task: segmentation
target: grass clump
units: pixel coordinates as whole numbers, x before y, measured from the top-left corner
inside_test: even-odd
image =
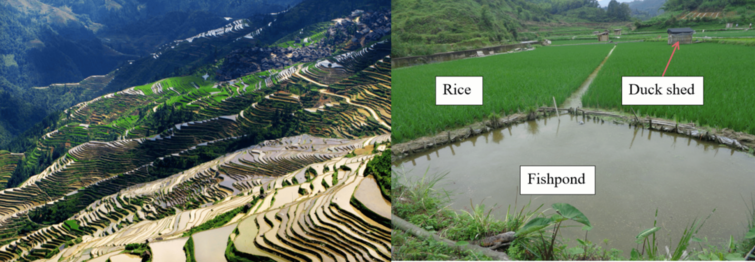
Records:
[[[415,260],[424,260],[428,261],[437,260],[460,260],[483,261],[493,260],[482,254],[469,251],[462,252],[441,242],[436,241],[433,239],[420,239],[395,228],[391,235],[391,244],[399,251],[391,258],[394,260],[402,260],[406,261]]]
[[[183,233],[182,237],[190,236],[195,233],[205,231],[211,229],[220,227],[226,224],[234,218],[238,214],[243,212],[247,212],[260,200],[256,196],[253,201],[247,205],[241,206],[214,217],[214,218],[198,226],[194,227],[187,231]]]

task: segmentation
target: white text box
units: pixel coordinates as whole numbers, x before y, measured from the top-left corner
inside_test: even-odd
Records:
[[[594,195],[596,191],[596,166],[520,166],[520,195]]]
[[[703,77],[634,77],[626,76],[622,78],[622,105],[703,105]]]
[[[448,76],[436,76],[436,105],[483,105],[483,76],[456,76],[452,77]]]

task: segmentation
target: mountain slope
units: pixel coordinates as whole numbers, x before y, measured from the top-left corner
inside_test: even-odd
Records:
[[[10,139],[31,127],[46,115],[60,109],[56,104],[68,106],[92,98],[88,95],[63,96],[60,100],[51,99],[60,94],[32,90],[32,87],[47,86],[54,83],[77,83],[90,76],[107,74],[126,62],[153,51],[158,46],[179,37],[210,29],[226,22],[224,16],[246,16],[258,13],[278,12],[296,3],[300,0],[278,1],[272,4],[265,1],[242,2],[234,0],[212,1],[200,0],[178,1],[147,1],[125,0],[91,1],[52,0],[9,0],[0,3],[0,53],[3,61],[0,65],[0,91],[10,94],[9,103],[20,109],[12,114],[0,114],[0,146],[7,144]],[[83,93],[104,94],[69,89],[72,93]],[[154,25],[147,30],[141,27],[150,24]],[[11,116],[22,116],[11,120]]]
[[[660,10],[666,1],[666,0],[636,0],[628,3],[633,12],[632,16],[644,20],[648,19],[663,13],[663,10]]]
[[[443,0],[430,2],[421,0],[397,0],[392,2],[392,9],[396,16],[395,23],[397,28],[393,32],[397,38],[393,47],[393,57],[425,55],[444,52],[465,50],[488,46],[540,39],[542,37],[535,32],[542,27],[561,26],[566,23],[586,23],[628,21],[630,17],[630,10],[627,4],[612,0],[606,9],[600,8],[596,0],[544,0],[526,1],[522,0],[458,1]]]
[[[323,60],[246,76],[226,82],[206,81],[198,75],[170,78],[99,97],[68,109],[57,120],[58,128],[42,136],[37,147],[27,153],[21,169],[33,167],[44,158],[55,159],[46,170],[24,181],[19,187],[0,194],[0,243],[6,251],[0,251],[0,260],[19,258],[32,260],[47,257],[61,256],[102,255],[99,251],[83,254],[76,251],[89,246],[99,250],[120,242],[106,237],[139,221],[151,221],[161,224],[180,215],[176,210],[196,210],[208,203],[229,201],[229,196],[240,193],[249,194],[248,200],[263,198],[256,210],[276,210],[288,201],[280,195],[261,193],[276,188],[281,191],[288,186],[306,181],[304,177],[287,181],[278,178],[291,179],[295,172],[316,163],[338,164],[331,171],[343,164],[351,165],[352,172],[340,171],[341,177],[328,172],[317,178],[329,187],[303,194],[308,197],[329,194],[337,183],[330,179],[335,176],[345,183],[353,183],[357,177],[354,173],[369,160],[372,150],[359,150],[390,138],[390,73],[389,42],[383,42]],[[180,236],[187,226],[168,230],[151,230],[122,240],[139,242],[169,235]],[[386,260],[386,248],[377,248],[382,251],[357,252],[350,255]],[[167,181],[176,181],[176,186],[168,196],[153,189]],[[307,133],[296,145],[287,139],[259,142]],[[353,160],[341,158],[349,152],[364,156]],[[387,238],[370,240],[382,246],[390,245]],[[110,198],[117,193],[130,195],[124,198]],[[228,208],[245,204],[237,199]],[[214,217],[226,208],[205,214]],[[63,244],[75,246],[59,253]],[[215,184],[232,178],[236,182]],[[369,217],[359,218],[370,226]],[[93,210],[113,210],[108,214]],[[286,153],[293,149],[300,150],[295,154]],[[143,184],[164,178],[159,183]],[[198,181],[207,186],[198,189]],[[198,223],[211,218],[205,215]],[[234,155],[223,155],[241,149]],[[284,190],[297,192],[298,188]],[[237,243],[236,248],[245,247]]]
[[[264,48],[289,34],[296,32],[309,25],[318,23],[349,15],[353,10],[358,8],[375,10],[388,7],[389,0],[373,1],[347,1],[305,0],[285,12],[274,15],[269,14],[261,15],[256,15],[248,19],[241,20],[242,28],[237,28],[234,24],[237,20],[230,21],[222,28],[232,28],[232,30],[219,30],[225,33],[211,35],[211,31],[207,31],[203,37],[193,38],[190,43],[187,39],[162,46],[156,51],[157,57],[151,56],[141,58],[128,65],[124,65],[117,73],[116,80],[110,85],[111,91],[119,90],[131,86],[167,77],[185,74],[197,70],[201,67],[218,62],[231,53],[246,50],[251,47]],[[261,68],[257,70],[265,70],[268,68]],[[331,50],[335,47],[330,45]]]

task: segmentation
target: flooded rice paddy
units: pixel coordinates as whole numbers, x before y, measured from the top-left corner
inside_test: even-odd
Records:
[[[198,233],[193,236],[194,245],[194,249],[196,253],[195,257],[197,262],[225,261],[225,250],[227,245],[228,237],[236,228],[236,224],[231,225],[206,231]]]
[[[363,179],[354,193],[354,197],[367,207],[367,209],[371,210],[383,217],[390,219],[391,215],[391,203],[383,197],[380,189],[374,176],[370,176]]]
[[[712,244],[723,244],[731,235],[740,240],[746,231],[747,211],[755,183],[755,157],[733,149],[683,136],[594,120],[584,120],[581,116],[561,115],[560,119],[553,117],[523,123],[490,132],[405,158],[394,164],[394,170],[404,173],[405,179],[418,180],[429,167],[428,174],[448,174],[437,186],[453,192],[452,210],[470,210],[470,199],[474,204],[484,203],[487,208],[497,205],[493,213],[500,219],[504,217],[508,206],[517,203],[519,208],[531,200],[533,209],[543,203],[545,208],[550,208],[551,204],[562,202],[569,203],[581,210],[589,219],[594,227],[587,239],[602,245],[602,239],[609,239],[609,247],[623,250],[626,257],[635,246],[635,237],[640,231],[653,227],[654,214],[658,208],[658,218],[660,249],[667,245],[673,251],[685,228],[696,218],[703,219],[716,210],[697,235],[701,238],[707,237]],[[518,196],[519,171],[520,165],[596,165],[596,195]],[[575,238],[584,238],[584,232],[575,227],[563,231],[562,237],[569,240],[569,247],[577,246]]]
[[[160,242],[153,242],[149,244],[150,247],[153,252],[153,257],[152,261],[157,262],[165,262],[169,261],[173,262],[186,261],[186,256],[183,250],[184,245],[188,241],[188,237],[179,238]]]

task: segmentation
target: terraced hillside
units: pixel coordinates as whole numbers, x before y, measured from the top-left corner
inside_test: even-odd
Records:
[[[5,185],[12,174],[13,170],[15,169],[18,162],[20,160],[23,158],[23,154],[16,154],[5,151],[0,150],[0,185]]]
[[[294,260],[327,261],[390,260],[390,243],[388,221],[391,217],[380,210],[391,206],[369,182],[372,176],[365,177],[366,164],[386,146],[375,147],[390,140],[389,134],[356,140],[319,138],[307,135],[271,140],[226,155],[166,178],[125,188],[96,201],[64,222],[44,227],[3,247],[2,258],[10,260],[17,254],[23,254],[22,259],[50,258],[55,261],[77,261],[97,257],[103,261],[125,250],[127,244],[148,242],[156,261],[178,261],[168,254],[185,255],[183,249],[189,235],[193,238],[193,249],[198,261],[219,261],[210,258],[267,257],[277,261]],[[356,195],[377,203],[378,217],[367,215],[349,201]],[[350,152],[366,148],[374,149],[352,157],[344,157]],[[198,232],[208,221],[215,222],[215,229]],[[218,249],[209,245],[219,239],[229,240]],[[226,221],[216,223],[217,217],[229,217]]]
[[[251,215],[279,209],[289,202],[325,197],[365,178],[358,176],[379,146],[374,143],[390,140],[390,41],[381,41],[339,56],[243,76],[229,81],[215,82],[197,75],[168,78],[105,95],[70,107],[56,120],[58,128],[43,135],[25,155],[15,173],[32,175],[26,179],[14,182],[18,187],[0,191],[0,261],[22,261],[57,257],[71,262],[127,249],[125,245],[174,236],[234,210],[258,198],[252,210],[245,208],[244,214]],[[343,211],[320,205],[316,209],[334,213],[332,220],[354,223],[347,228],[331,228],[312,223],[308,228],[326,242],[326,232],[353,232],[355,238],[342,240],[355,246],[322,260],[389,260],[387,226],[378,227],[347,207],[339,206]],[[296,248],[304,258],[322,255],[300,245],[280,245],[260,240],[260,249],[274,259],[292,259],[286,255]],[[0,153],[1,170],[12,170],[20,155]],[[172,257],[148,246],[131,246],[128,252],[136,253],[149,249],[154,257]],[[313,167],[320,175],[304,174],[305,167]],[[274,236],[263,231],[261,237],[270,241]],[[244,252],[231,250],[230,255],[246,256]],[[290,217],[307,217],[306,213],[292,213]],[[115,239],[116,232],[131,238]],[[196,256],[206,256],[206,251],[196,250]],[[267,225],[271,228],[277,224],[272,218]],[[377,232],[386,238],[371,238]],[[329,171],[322,173],[324,165],[329,165]],[[335,171],[344,164],[347,168]],[[236,244],[237,248],[251,248]]]

